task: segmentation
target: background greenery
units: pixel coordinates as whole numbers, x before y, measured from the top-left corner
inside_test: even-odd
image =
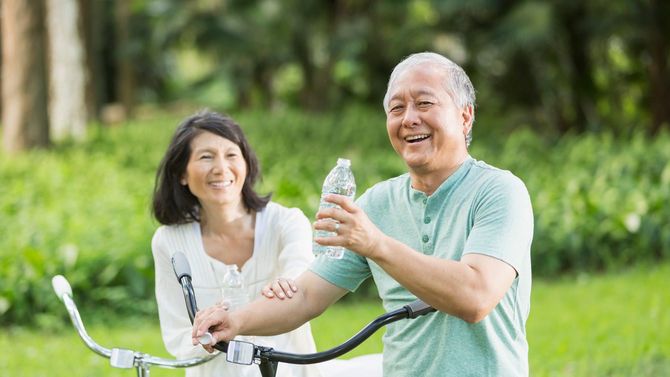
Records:
[[[668,375],[667,263],[670,250],[670,134],[670,2],[657,0],[577,1],[537,0],[492,1],[371,0],[196,0],[76,1],[80,17],[79,38],[87,59],[66,69],[87,72],[86,104],[76,104],[90,121],[85,139],[67,142],[53,140],[48,149],[10,153],[18,143],[8,124],[2,124],[5,154],[0,155],[0,370],[0,375],[70,375],[75,371],[89,376],[109,372],[102,359],[85,351],[68,330],[64,312],[51,291],[49,279],[58,272],[68,277],[95,336],[115,344],[135,344],[144,351],[162,352],[156,324],[150,239],[157,224],[150,218],[149,206],[155,171],[174,126],[197,108],[190,104],[228,111],[243,125],[260,158],[266,179],[257,187],[285,205],[300,207],[309,217],[315,212],[321,182],[339,155],[351,158],[361,194],[370,185],[406,171],[387,142],[380,104],[390,70],[404,55],[429,49],[448,56],[466,69],[477,89],[477,117],[472,155],[521,176],[529,188],[535,212],[533,308],[528,326],[533,376],[587,376]],[[366,319],[377,313],[374,288],[368,284],[359,294],[314,323],[319,346],[346,332],[356,315]],[[33,46],[32,51],[47,51],[37,26],[24,33],[2,25],[3,45]],[[18,77],[15,73],[32,66],[30,88],[38,88],[39,64],[9,59],[11,54],[3,54],[3,78]],[[44,20],[42,0],[2,3],[5,16],[18,4],[29,10],[20,20]],[[9,109],[8,99],[22,98],[26,88],[3,90],[3,109]],[[50,125],[31,121],[20,127],[45,136]],[[40,102],[26,107],[28,114],[53,110]],[[52,37],[63,35],[57,25],[46,32]]]
[[[607,376],[612,377],[645,376],[667,376],[670,372],[670,317],[666,315],[670,302],[670,296],[665,288],[670,272],[670,264],[666,262],[655,266],[641,265],[623,272],[619,271],[606,274],[577,274],[554,279],[535,279],[533,290],[531,315],[527,326],[531,375],[542,377],[560,376],[573,377]],[[0,334],[0,370],[1,376],[46,376],[55,377],[112,376],[132,376],[134,371],[114,369],[109,366],[108,361],[88,350],[70,327],[58,330],[12,329]],[[160,356],[169,357],[163,347],[156,318],[134,319],[101,316],[99,311],[87,311],[81,313],[91,336],[104,346],[128,348]],[[374,299],[356,302],[338,303],[312,322],[312,330],[319,350],[325,350],[347,339],[382,311],[380,303]],[[381,351],[381,330],[344,358]],[[152,368],[152,376],[182,376],[184,371]],[[81,302],[79,292],[75,291],[75,299]]]
[[[0,240],[0,309],[3,324],[22,323],[56,324],[57,303],[50,291],[49,278],[56,274],[64,274],[81,294],[83,305],[102,305],[118,313],[153,313],[153,266],[149,242],[157,223],[150,218],[149,207],[155,171],[179,116],[154,116],[114,129],[100,128],[83,144],[62,145],[53,150],[32,152],[19,158],[0,161],[0,195],[0,227],[5,234]],[[487,119],[479,118],[471,154],[494,165],[511,170],[527,183],[534,206],[536,228],[533,249],[533,263],[535,276],[554,276],[565,271],[598,271],[666,258],[670,252],[670,211],[666,205],[670,197],[670,136],[664,133],[652,138],[637,133],[623,140],[606,133],[555,138],[542,137],[522,128],[507,136],[491,128]],[[401,160],[394,154],[385,134],[383,112],[351,107],[336,114],[241,112],[233,115],[242,124],[258,154],[266,177],[258,189],[262,192],[274,191],[274,198],[285,205],[300,207],[310,217],[318,205],[320,184],[338,156],[351,158],[360,194],[372,184],[406,171]]]

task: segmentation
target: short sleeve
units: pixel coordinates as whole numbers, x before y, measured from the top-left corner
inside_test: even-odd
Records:
[[[533,216],[531,202],[527,189],[521,180],[508,172],[496,176],[489,184],[483,185],[475,200],[474,211],[474,224],[467,238],[463,254],[476,253],[492,256],[509,264],[519,272],[530,251],[533,233]]]

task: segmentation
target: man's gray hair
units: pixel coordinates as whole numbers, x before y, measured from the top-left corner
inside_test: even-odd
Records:
[[[458,65],[449,59],[437,53],[431,52],[423,52],[410,55],[395,66],[390,76],[383,102],[383,106],[386,113],[389,111],[390,93],[391,87],[395,80],[411,68],[423,64],[431,64],[444,74],[445,78],[443,84],[445,89],[452,99],[457,107],[462,108],[468,106],[473,106],[473,115],[472,122],[474,122],[475,91],[471,81],[463,69]],[[472,136],[472,126],[466,138],[466,144],[469,146]]]

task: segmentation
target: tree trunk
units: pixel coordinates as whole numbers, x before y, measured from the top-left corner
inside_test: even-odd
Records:
[[[49,135],[47,111],[47,83],[45,58],[44,2],[37,0],[26,1],[16,0],[3,0],[1,5],[2,21],[2,58],[3,144],[4,149],[10,153],[15,153],[29,148],[47,146],[49,142]]]
[[[658,133],[662,127],[670,127],[670,71],[668,65],[668,47],[667,35],[665,31],[664,16],[670,15],[670,6],[658,0],[653,0],[649,11],[648,34],[649,63],[647,65],[647,69],[649,78],[651,97],[650,102],[652,121],[651,130],[652,134]]]
[[[132,52],[130,48],[130,16],[131,12],[130,5],[130,0],[118,0],[116,3],[116,24],[117,30],[116,34],[118,79],[117,77],[117,92],[118,98],[123,106],[127,118],[131,118],[134,111],[135,97],[135,82],[132,58]]]
[[[80,12],[80,27],[82,31],[82,37],[84,45],[85,57],[85,73],[87,78],[86,82],[85,95],[87,119],[89,121],[98,120],[102,106],[106,91],[107,77],[103,63],[104,47],[104,30],[108,16],[103,2],[99,1],[78,0]]]
[[[85,94],[86,84],[85,53],[79,29],[79,23],[80,13],[77,0],[47,0],[47,21],[50,51],[50,88],[49,109],[50,133],[53,140],[61,140],[69,138],[80,140],[85,137],[87,119]]]
[[[567,4],[560,8],[561,23],[564,27],[569,66],[570,90],[571,94],[570,102],[572,117],[570,117],[572,123],[571,129],[581,132],[589,130],[593,131],[597,124],[595,105],[595,100],[597,96],[595,83],[592,74],[592,66],[589,54],[589,45],[591,37],[583,24],[584,20],[580,16],[586,13],[586,9],[583,3]]]

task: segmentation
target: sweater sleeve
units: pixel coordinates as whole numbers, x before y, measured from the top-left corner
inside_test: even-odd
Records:
[[[202,347],[191,345],[191,336],[192,326],[189,320],[181,288],[175,277],[172,267],[169,240],[166,234],[168,228],[162,227],[155,232],[152,241],[152,250],[155,268],[155,292],[158,309],[162,337],[167,351],[175,357],[181,359],[209,355]]]
[[[279,232],[278,237],[278,250],[279,276],[294,279],[298,277],[301,273],[307,270],[314,258],[312,252],[312,234],[311,225],[305,215],[299,209],[295,208],[287,209],[282,207],[283,211],[276,218]]]

